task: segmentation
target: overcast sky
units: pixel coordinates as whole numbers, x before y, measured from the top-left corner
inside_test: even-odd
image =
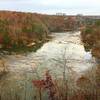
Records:
[[[82,14],[86,15],[84,14],[91,15],[89,14],[94,15],[100,15],[100,0],[0,0],[0,10],[10,10],[15,11],[30,12],[35,12],[42,13],[53,14],[61,12],[63,13],[70,14]]]

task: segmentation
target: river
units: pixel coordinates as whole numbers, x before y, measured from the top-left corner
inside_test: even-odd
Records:
[[[0,100],[33,100],[33,93],[35,96],[34,88],[32,84],[32,80],[34,79],[41,78],[44,76],[44,72],[47,70],[49,70],[51,74],[54,78],[62,78],[63,66],[63,62],[64,64],[66,59],[66,70],[65,68],[66,74],[66,78],[69,78],[69,74],[72,72],[71,76],[72,76],[77,79],[80,76],[86,71],[93,67],[95,65],[95,61],[92,57],[90,52],[85,52],[83,45],[80,38],[80,32],[67,32],[65,33],[52,33],[52,40],[46,43],[39,49],[35,52],[32,52],[27,54],[19,55],[7,55],[5,59],[6,60],[6,64],[8,67],[8,74],[7,74],[1,78],[0,83]]]

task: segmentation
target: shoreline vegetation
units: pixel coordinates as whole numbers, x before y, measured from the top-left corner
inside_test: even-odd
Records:
[[[91,52],[92,55],[95,59],[97,63],[97,65],[98,66],[94,67],[95,72],[94,76],[95,74],[95,78],[94,78],[96,86],[95,85],[96,93],[96,94],[98,98],[94,98],[97,100],[99,100],[100,98],[99,99],[100,93],[100,20],[97,20],[99,21],[95,21],[97,22],[93,25],[88,26],[82,31],[81,36],[82,41],[84,45],[84,47],[87,52]],[[94,70],[92,68],[92,71],[90,73]]]
[[[88,53],[90,51],[92,53],[93,57],[98,58],[96,59],[100,59],[100,20],[99,20],[95,22],[95,24],[87,26],[83,29],[81,33],[81,38],[85,49]]]
[[[40,41],[36,43],[36,42],[31,43],[25,46],[25,45],[18,46],[9,48],[1,48],[0,51],[0,55],[5,55],[8,54],[6,55],[15,54],[21,54],[31,52],[35,52],[40,48],[44,45],[43,44],[51,40],[52,37],[50,36],[44,41]]]
[[[67,30],[74,30],[74,27],[76,24],[75,20],[72,18],[64,19],[67,17],[65,16],[52,15],[48,15],[33,13],[16,12],[12,11],[0,11],[0,51],[4,50],[17,52],[24,51],[28,51],[26,50],[32,51],[30,50],[37,51],[35,50],[42,46],[42,44],[49,40],[51,38],[50,35],[53,32],[63,32]]]
[[[0,51],[8,51],[9,53],[12,52],[17,52],[21,53],[29,51],[35,51],[40,47],[50,38],[49,33],[50,33],[47,28],[42,21],[42,20],[38,19],[40,18],[35,15],[36,14],[26,13],[11,12],[7,12],[3,11],[4,12],[0,12]]]

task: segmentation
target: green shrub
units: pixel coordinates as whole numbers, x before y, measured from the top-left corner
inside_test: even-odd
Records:
[[[93,31],[93,29],[88,27],[88,28],[85,29],[85,33],[88,34],[92,33]]]
[[[100,20],[97,20],[95,23],[96,26],[100,26]]]
[[[11,39],[9,35],[8,34],[4,34],[3,37],[3,46],[6,47],[10,45],[11,43]]]
[[[44,30],[41,24],[34,24],[33,27],[34,32],[37,33],[43,33],[44,31]]]

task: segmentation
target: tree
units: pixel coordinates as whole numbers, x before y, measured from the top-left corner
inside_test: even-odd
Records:
[[[0,44],[4,43],[3,42],[3,38],[1,34],[0,36]]]
[[[11,43],[11,39],[9,35],[8,34],[4,34],[3,37],[3,44],[4,48],[8,48],[9,47]]]

